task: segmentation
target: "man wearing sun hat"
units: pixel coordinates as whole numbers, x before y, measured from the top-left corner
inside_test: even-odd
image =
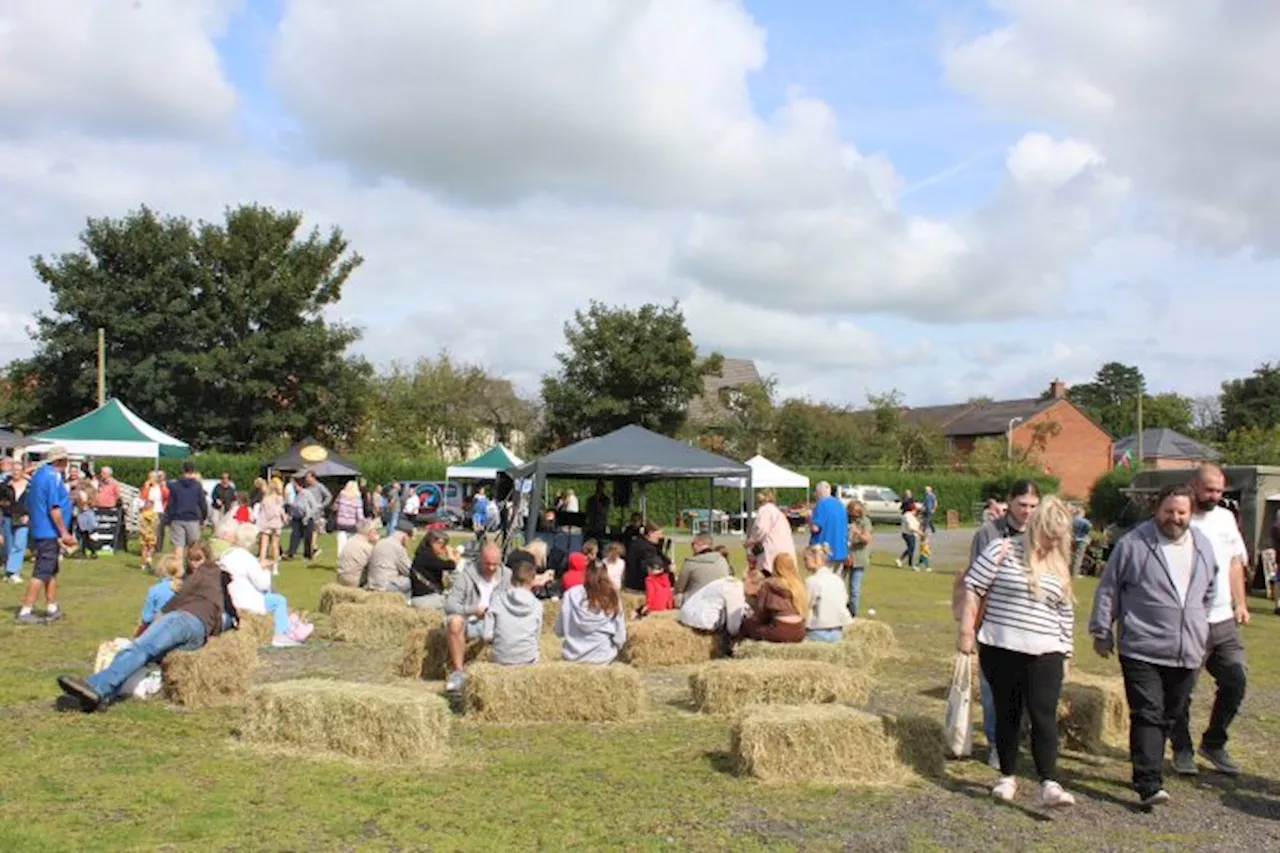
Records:
[[[68,463],[68,452],[63,446],[55,445],[45,451],[43,465],[35,471],[31,478],[26,495],[29,518],[29,527],[34,553],[34,571],[17,618],[19,624],[42,624],[60,619],[62,614],[56,602],[57,585],[56,578],[59,571],[60,546],[75,547],[76,541],[67,526],[72,516],[71,498],[64,479]],[[45,595],[46,611],[42,618],[32,611],[42,589]]]

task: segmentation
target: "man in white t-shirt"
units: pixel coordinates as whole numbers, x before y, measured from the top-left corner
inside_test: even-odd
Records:
[[[1225,749],[1228,727],[1240,708],[1246,691],[1246,670],[1245,653],[1238,626],[1249,623],[1246,581],[1248,559],[1246,546],[1233,513],[1219,505],[1227,483],[1222,469],[1211,463],[1198,467],[1190,483],[1195,494],[1196,506],[1190,523],[1211,542],[1217,566],[1215,593],[1208,615],[1209,629],[1205,666],[1216,682],[1216,693],[1209,723],[1201,739],[1199,753],[1219,772],[1234,776],[1241,771]],[[1197,769],[1190,731],[1189,706],[1172,728],[1170,739],[1174,754],[1174,770],[1182,775],[1196,775]]]

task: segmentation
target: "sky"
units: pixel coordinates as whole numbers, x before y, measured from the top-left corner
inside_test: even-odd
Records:
[[[592,299],[622,306],[679,299],[700,350],[753,359],[785,394],[860,406],[869,394],[896,389],[913,405],[1038,395],[1054,378],[1083,383],[1107,360],[1138,365],[1152,390],[1201,396],[1275,358],[1280,204],[1280,3],[1146,0],[863,0],[628,0],[369,0],[0,0],[0,362],[30,354],[31,316],[49,306],[29,259],[72,251],[88,217],[119,217],[145,204],[163,213],[216,221],[228,206],[256,202],[303,212],[310,227],[340,226],[364,259],[330,315],[364,330],[357,350],[381,366],[449,350],[533,391],[563,345],[563,324]]]

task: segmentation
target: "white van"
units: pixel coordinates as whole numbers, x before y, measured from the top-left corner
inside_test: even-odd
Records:
[[[874,485],[838,485],[836,494],[846,506],[853,501],[860,501],[866,506],[868,515],[874,522],[897,522],[902,519],[901,496],[891,488]]]

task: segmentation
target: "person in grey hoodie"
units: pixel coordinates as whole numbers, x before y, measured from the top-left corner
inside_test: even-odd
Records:
[[[564,595],[554,628],[556,635],[562,638],[562,656],[566,661],[599,664],[613,663],[626,641],[626,621],[618,592],[612,583],[605,565],[598,562],[589,567],[585,584],[572,588]]]
[[[494,598],[502,595],[510,584],[511,570],[503,565],[501,548],[492,542],[481,547],[478,565],[466,562],[460,571],[455,573],[452,586],[444,604],[446,620],[447,642],[452,671],[446,683],[446,690],[456,693],[462,689],[464,679],[463,668],[467,641],[483,639],[484,620]]]
[[[1118,542],[1108,560],[1096,592],[1089,627],[1097,654],[1107,658],[1117,646],[1130,710],[1130,746],[1134,786],[1144,806],[1162,805],[1171,799],[1163,787],[1162,769],[1166,744],[1175,723],[1185,712],[1206,654],[1209,632],[1208,613],[1215,594],[1216,560],[1211,542],[1190,524],[1194,497],[1190,486],[1179,484],[1166,487],[1158,496],[1155,518],[1136,527]]]
[[[542,602],[534,596],[532,588],[537,571],[533,561],[519,560],[511,570],[510,584],[503,589],[495,592],[484,616],[482,638],[493,646],[493,658],[495,663],[506,665],[538,664],[540,657],[539,640],[542,628],[544,608]]]
[[[673,590],[677,606],[705,586],[716,580],[730,576],[733,572],[724,557],[714,550],[714,542],[711,536],[703,532],[694,536],[691,545],[693,553],[682,562],[680,573],[676,580]]]

